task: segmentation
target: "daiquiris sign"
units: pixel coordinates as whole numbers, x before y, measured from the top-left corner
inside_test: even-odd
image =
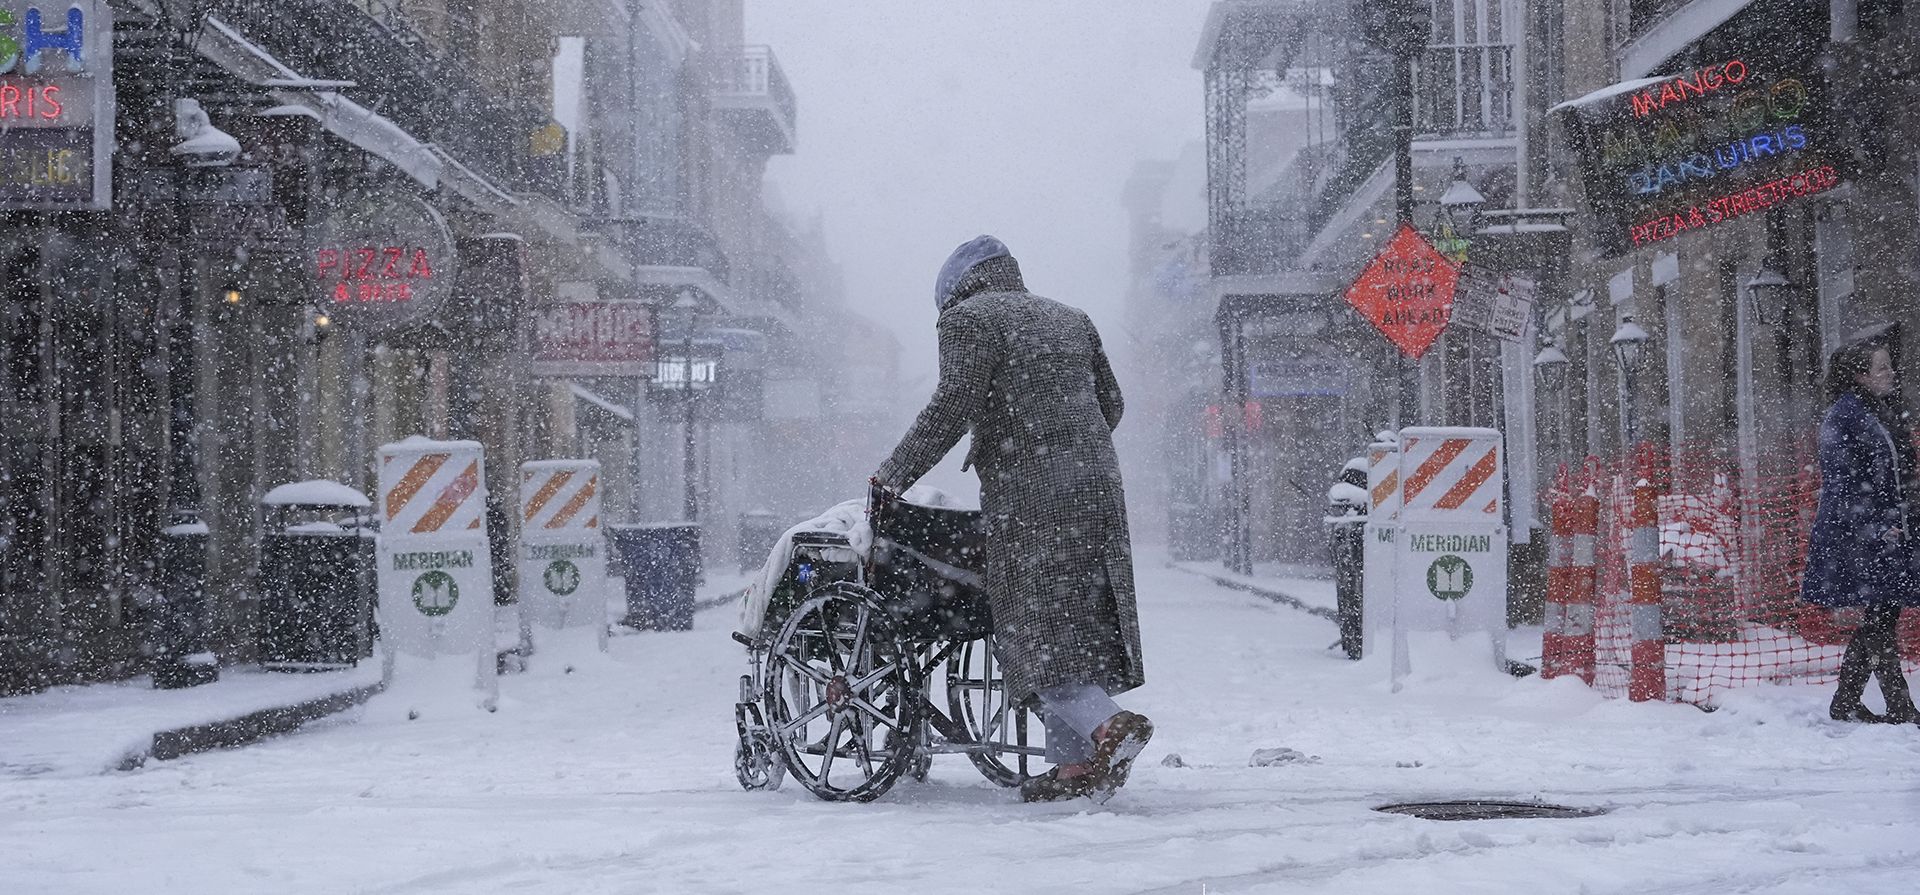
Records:
[[[62,4],[0,0],[0,209],[107,209],[111,199],[110,161],[113,141],[112,26],[109,5],[98,0],[76,0]]]
[[[1602,248],[1612,256],[1834,188],[1840,181],[1838,135],[1826,119],[1825,80],[1815,68],[1803,71],[1756,59],[1734,58],[1669,76],[1618,84],[1557,107],[1580,161],[1587,200],[1598,221]]]

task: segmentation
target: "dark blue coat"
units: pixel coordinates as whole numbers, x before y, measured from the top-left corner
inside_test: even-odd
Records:
[[[1819,459],[1822,481],[1802,586],[1803,600],[1822,606],[1859,606],[1889,602],[1920,606],[1915,593],[1911,541],[1916,533],[1893,545],[1882,537],[1890,528],[1906,528],[1905,499],[1898,469],[1894,436],[1856,394],[1846,394],[1835,401],[1822,420],[1819,436]]]

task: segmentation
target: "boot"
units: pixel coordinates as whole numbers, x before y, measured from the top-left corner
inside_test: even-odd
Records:
[[[1093,779],[1092,790],[1087,794],[1095,803],[1105,803],[1125,784],[1134,760],[1144,748],[1154,731],[1151,721],[1145,716],[1123,710],[1116,714],[1093,733],[1094,757],[1090,775]]]
[[[1886,723],[1905,724],[1920,724],[1920,709],[1916,709],[1908,684],[1896,652],[1891,660],[1882,661],[1876,672],[1886,705],[1886,712],[1882,717]]]
[[[1862,698],[1866,685],[1873,672],[1870,638],[1865,631],[1856,631],[1847,646],[1839,672],[1837,689],[1830,704],[1829,717],[1837,721],[1879,723],[1882,717],[1862,707]]]
[[[1031,803],[1069,800],[1086,795],[1091,791],[1094,777],[1090,772],[1070,777],[1060,776],[1060,767],[1056,766],[1045,773],[1023,780],[1019,786],[1022,801]]]

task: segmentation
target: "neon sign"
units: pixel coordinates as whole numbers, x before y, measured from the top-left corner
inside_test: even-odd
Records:
[[[1773,64],[1738,58],[1676,76],[1609,87],[1554,108],[1580,160],[1586,202],[1597,219],[1602,252],[1608,256],[1742,216],[1754,210],[1831,189],[1845,175],[1838,165],[1849,155],[1836,149],[1838,129],[1826,120],[1825,79],[1811,62],[1803,72]]]
[[[317,249],[315,253],[317,278],[324,284],[331,283],[330,296],[335,305],[377,302],[408,302],[414,299],[417,284],[434,279],[434,266],[426,248],[415,246],[384,245]]]
[[[0,0],[0,209],[105,209],[111,206],[113,144],[112,11],[104,0],[72,0],[57,4]]]
[[[457,249],[443,219],[421,197],[383,186],[347,194],[330,206],[313,231],[308,251],[308,269],[314,281],[314,301],[345,326],[378,329],[397,327],[424,321],[450,296],[454,288]]]
[[[66,69],[71,72],[80,72],[86,69],[86,15],[78,6],[68,7],[65,16],[65,29],[57,31],[47,31],[41,8],[29,6],[21,17],[11,10],[0,7],[0,74],[10,73],[19,68],[29,75],[38,74],[42,69],[48,52],[59,52],[66,57]],[[19,37],[9,32],[20,26]]]
[[[1634,114],[1640,118],[1665,109],[1667,105],[1683,102],[1691,96],[1705,96],[1730,85],[1735,86],[1743,84],[1750,72],[1744,60],[1734,59],[1721,65],[1700,69],[1690,77],[1678,77],[1662,82],[1657,88],[1651,86],[1631,95],[1630,100]]]

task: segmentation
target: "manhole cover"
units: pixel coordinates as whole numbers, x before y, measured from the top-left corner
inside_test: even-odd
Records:
[[[1541,803],[1491,800],[1456,800],[1452,801],[1416,802],[1383,805],[1374,809],[1380,812],[1402,814],[1424,819],[1446,821],[1497,819],[1551,819],[1591,817],[1605,814],[1608,809],[1575,807]]]

